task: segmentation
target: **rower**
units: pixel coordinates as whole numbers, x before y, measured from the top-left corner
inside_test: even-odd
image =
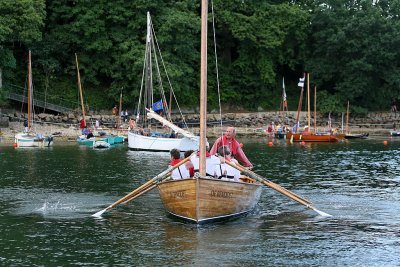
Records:
[[[215,171],[214,173],[215,167],[216,165],[220,164],[220,160],[217,156],[213,155],[212,155],[208,152],[209,150],[209,146],[207,142],[206,149],[206,176],[213,177],[215,177]],[[198,153],[192,156],[191,159],[192,165],[193,163],[194,173],[199,172],[199,162],[200,152],[198,152]]]

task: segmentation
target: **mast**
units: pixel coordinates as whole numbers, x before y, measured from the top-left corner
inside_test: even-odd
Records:
[[[28,127],[28,132],[30,131],[31,125],[31,115],[32,109],[31,111],[32,105],[32,82],[31,63],[31,52],[29,49],[28,56],[28,85],[27,83],[28,89]]]
[[[346,132],[344,133],[348,134],[349,132],[348,128],[349,114],[349,100],[348,102],[347,108],[346,121]]]
[[[118,121],[117,130],[118,130],[121,124],[121,119],[122,103],[122,88],[121,90],[120,97],[119,110],[118,119],[119,117]]]
[[[206,165],[206,135],[207,97],[207,30],[208,8],[208,0],[202,0],[201,9],[201,53],[200,86],[200,151],[199,170],[201,177],[206,175],[205,169]]]
[[[301,107],[302,105],[302,100],[303,96],[304,86],[305,73],[304,72],[303,77],[301,83],[301,92],[299,101],[297,117],[296,122],[295,129],[295,133],[297,133],[298,129],[299,120]]]
[[[315,84],[314,91],[314,133],[317,133],[317,129],[316,118],[317,117],[316,114],[316,86]]]
[[[309,130],[311,129],[310,126],[311,126],[310,123],[311,116],[310,107],[310,88],[309,73],[307,73],[307,92],[308,108],[308,126]]]
[[[149,109],[152,108],[152,103],[154,103],[153,94],[153,87],[152,66],[152,34],[151,19],[150,14],[151,13],[147,12],[147,27],[146,48],[146,63],[145,81],[146,79],[145,88],[145,93],[144,98],[145,96],[144,107],[146,104]],[[143,122],[145,123],[147,120],[147,116],[145,111],[144,113],[143,113],[145,117]]]
[[[78,84],[80,96],[82,112],[83,119],[85,123],[85,127],[86,125],[85,111],[83,99],[83,95],[81,83],[79,67],[77,54],[75,53],[76,62],[77,74],[78,80]]]

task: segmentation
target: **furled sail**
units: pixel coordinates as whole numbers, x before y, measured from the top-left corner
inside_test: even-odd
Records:
[[[155,119],[160,122],[164,125],[167,126],[177,133],[179,133],[188,138],[192,138],[190,139],[196,138],[193,134],[177,126],[171,122],[167,120],[153,111],[152,109],[145,109],[148,111],[147,115],[150,119],[151,118]]]

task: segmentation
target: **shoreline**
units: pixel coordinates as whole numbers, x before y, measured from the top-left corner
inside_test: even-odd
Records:
[[[46,136],[53,135],[56,142],[75,142],[81,131],[77,125],[69,124],[59,124],[55,125],[49,124],[45,124],[41,125],[35,124],[36,133],[40,133]],[[235,127],[238,138],[250,139],[269,138],[273,138],[265,132],[267,125],[263,127],[253,127],[249,126],[245,127]],[[9,127],[7,128],[0,128],[0,143],[7,144],[13,144],[15,134],[23,131],[23,125],[19,122],[10,122]],[[364,133],[368,133],[370,137],[385,138],[385,137],[390,138],[390,129],[379,127],[379,125],[372,125],[369,127],[358,127],[350,132],[354,134]],[[98,131],[104,132],[108,135],[123,135],[127,137],[127,125],[123,125],[124,127],[118,130],[114,128],[100,128],[96,130]],[[216,138],[222,134],[226,128],[226,126],[221,127],[219,126],[207,126],[207,136],[212,139]],[[195,134],[199,134],[199,128],[197,127],[187,129]],[[323,126],[318,128],[323,131]],[[160,128],[156,128],[155,130],[160,130]]]

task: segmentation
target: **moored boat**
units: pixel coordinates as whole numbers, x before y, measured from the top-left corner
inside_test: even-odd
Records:
[[[332,135],[323,135],[313,134],[303,135],[300,133],[295,133],[297,134],[291,133],[287,133],[286,138],[291,141],[296,142],[337,142],[338,140],[338,138],[336,136]]]
[[[172,123],[171,113],[166,101],[165,91],[161,77],[160,67],[163,66],[166,76],[168,75],[164,64],[158,65],[158,62],[162,60],[161,52],[158,46],[155,46],[155,35],[151,19],[149,11],[147,14],[147,30],[145,52],[145,58],[143,68],[142,82],[138,101],[137,114],[134,122],[141,127],[136,127],[128,132],[128,148],[134,150],[161,151],[169,151],[175,147],[183,151],[193,150],[198,149],[199,143],[199,138],[192,133]],[[151,131],[151,119],[156,120],[168,129],[164,134],[158,134]],[[169,81],[170,89],[170,103],[172,99],[173,89]],[[156,97],[156,93],[159,93],[159,101],[153,102]],[[183,115],[182,120],[186,125]],[[156,73],[153,74],[153,68]]]
[[[46,136],[46,137],[40,134],[28,133],[19,133],[15,135],[15,143],[17,147],[48,147],[52,145],[53,143],[53,137],[51,136]]]
[[[93,144],[93,148],[110,148],[111,145],[108,142],[100,140],[98,141],[94,141]]]
[[[369,134],[370,133],[364,133],[360,134],[347,134],[345,135],[345,139],[364,139],[368,138]]]
[[[16,147],[50,147],[53,143],[53,135],[45,136],[41,134],[35,132],[32,126],[34,121],[33,116],[34,111],[33,88],[32,76],[31,59],[31,52],[29,49],[28,56],[28,68],[27,91],[28,95],[27,100],[27,109],[28,109],[26,122],[25,120],[24,124],[25,128],[24,132],[17,133],[14,138],[14,143]]]

